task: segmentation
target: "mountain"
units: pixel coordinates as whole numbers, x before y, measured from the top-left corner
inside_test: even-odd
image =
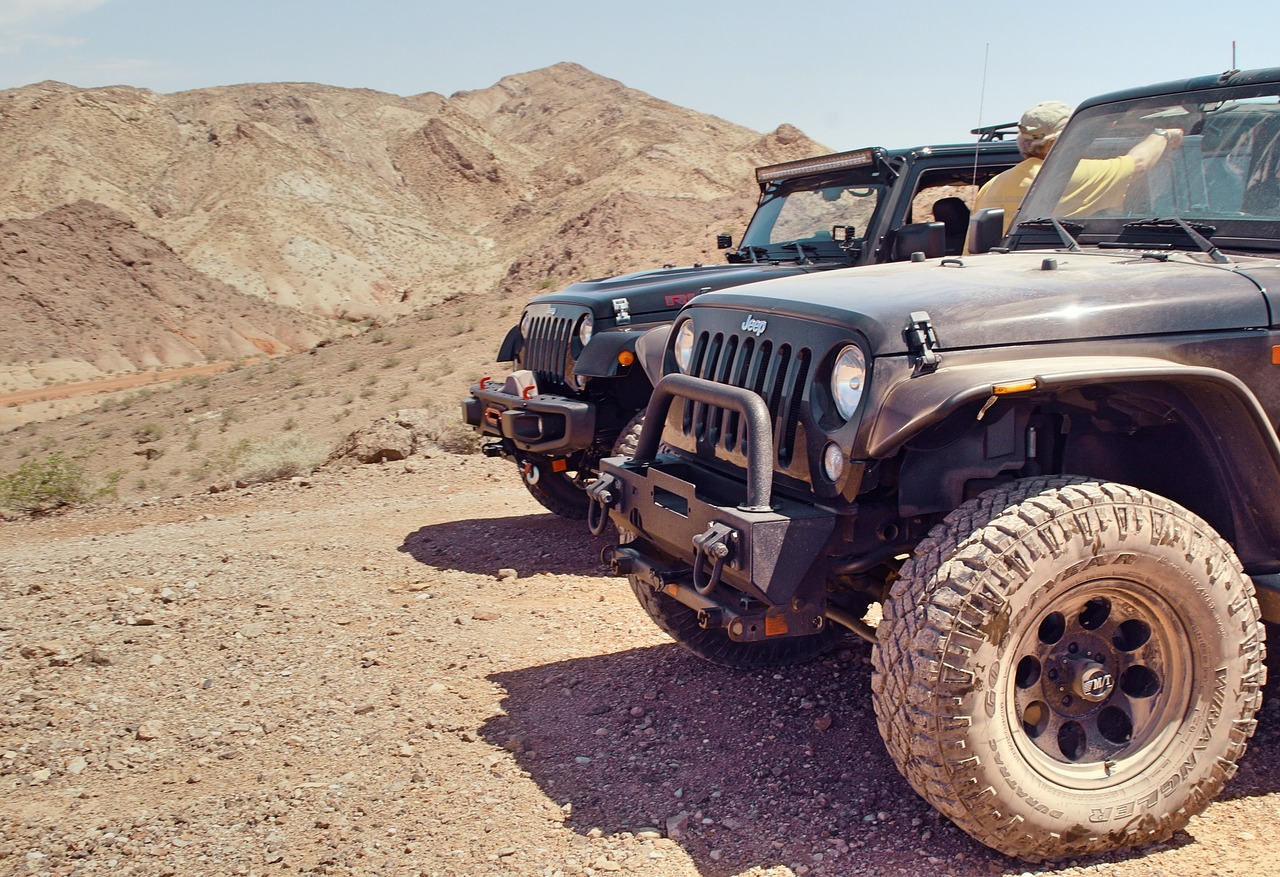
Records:
[[[69,204],[86,222],[63,223],[59,254],[25,267],[21,285],[67,301],[85,254],[98,252],[113,229],[166,251],[213,284],[295,312],[338,320],[383,322],[469,296],[515,305],[554,285],[663,263],[719,260],[711,242],[717,231],[739,232],[755,201],[753,167],[825,151],[790,125],[765,135],[646,95],[573,64],[506,77],[490,88],[445,97],[430,92],[408,97],[307,83],[250,84],[165,94],[121,86],[88,90],[50,81],[0,92],[0,216],[14,247],[54,223]],[[35,323],[31,343],[0,348],[0,369],[38,357],[100,360],[122,370],[197,358],[225,359],[246,348],[229,336],[199,332],[179,357],[171,331],[149,311],[135,311],[136,266],[95,257],[92,283],[106,312],[118,307],[129,319],[102,322],[116,356],[53,328],[68,321],[50,314]],[[226,307],[195,298],[185,308],[217,318]],[[299,334],[277,339],[284,350],[305,342]],[[0,318],[9,318],[13,295],[4,296]],[[109,209],[97,212],[78,203],[86,200]]]

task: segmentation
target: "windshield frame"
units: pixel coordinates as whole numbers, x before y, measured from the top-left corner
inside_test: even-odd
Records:
[[[756,209],[744,232],[739,248],[746,261],[751,259],[750,247],[757,247],[757,257],[773,261],[798,259],[796,248],[779,245],[797,239],[784,237],[774,240],[774,232],[782,210],[791,196],[835,188],[868,190],[875,203],[862,226],[854,228],[854,236],[843,242],[830,238],[825,239],[799,238],[805,245],[806,259],[816,259],[821,261],[852,260],[866,241],[871,230],[877,227],[881,213],[887,208],[892,185],[879,168],[874,167],[820,176],[809,176],[784,180],[769,185],[763,193]]]

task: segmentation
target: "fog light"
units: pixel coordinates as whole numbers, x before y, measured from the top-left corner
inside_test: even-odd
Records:
[[[828,443],[823,449],[823,465],[824,473],[831,482],[837,482],[843,474],[845,466],[845,458],[840,446],[834,443]]]

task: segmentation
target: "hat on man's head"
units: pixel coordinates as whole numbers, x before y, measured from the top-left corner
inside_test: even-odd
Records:
[[[1035,139],[1039,139],[1060,132],[1064,127],[1072,111],[1071,107],[1061,101],[1045,101],[1036,104],[1024,112],[1018,125],[1021,133]]]

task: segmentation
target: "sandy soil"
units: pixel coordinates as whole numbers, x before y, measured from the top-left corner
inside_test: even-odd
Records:
[[[1272,689],[1254,742],[1228,792],[1170,843],[1136,853],[1036,868],[1002,857],[960,834],[912,793],[882,750],[871,708],[869,649],[855,640],[811,665],[776,672],[736,673],[701,662],[664,638],[643,616],[624,581],[607,577],[597,557],[604,541],[546,513],[521,491],[509,462],[440,454],[275,485],[110,507],[0,525],[0,874],[123,875],[262,874],[587,875],[617,872],[663,877],[751,875],[975,875],[1043,873],[1201,877],[1274,873],[1280,854],[1280,732]]]

